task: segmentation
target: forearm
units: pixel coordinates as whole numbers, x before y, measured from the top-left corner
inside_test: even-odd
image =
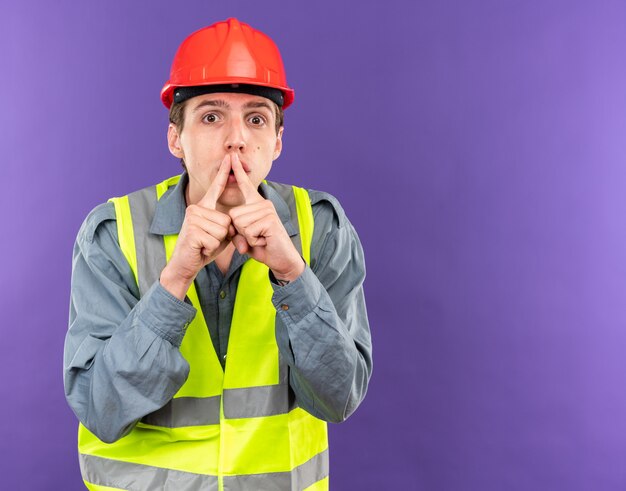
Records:
[[[273,301],[277,310],[277,337],[279,348],[290,367],[290,383],[295,393],[298,404],[313,415],[330,422],[342,422],[353,412],[365,396],[371,369],[371,360],[369,352],[369,330],[362,291],[360,287],[340,305],[344,320],[325,289],[310,268],[306,268],[302,275],[295,281],[281,288],[275,288]]]
[[[102,440],[109,442],[117,440],[129,431],[139,419],[161,407],[169,401],[187,378],[189,366],[178,350],[186,325],[193,317],[196,310],[168,294],[156,283],[117,326],[107,319],[98,318],[87,310],[73,308],[65,350],[64,379],[67,400],[81,422]],[[73,300],[81,294],[73,294]]]

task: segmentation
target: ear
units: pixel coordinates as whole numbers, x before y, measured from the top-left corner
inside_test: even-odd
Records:
[[[174,124],[170,123],[168,127],[167,137],[169,150],[173,156],[178,157],[176,158],[184,159],[184,153],[181,145],[179,132]]]
[[[281,126],[277,134],[275,147],[273,155],[273,160],[275,160],[280,156],[282,149],[282,137],[284,129],[284,128],[285,127]]]

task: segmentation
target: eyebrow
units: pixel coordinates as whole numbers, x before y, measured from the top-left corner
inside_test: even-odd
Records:
[[[225,100],[217,99],[212,99],[210,100],[206,100],[199,103],[193,110],[193,112],[196,112],[202,108],[206,106],[219,107],[226,108],[230,108],[229,104],[224,101]]]
[[[247,109],[248,108],[259,108],[263,107],[267,108],[272,113],[272,109],[270,105],[264,101],[253,101],[246,103],[243,107]]]
[[[193,110],[193,112],[196,112],[202,108],[207,106],[214,107],[219,107],[228,109],[230,106],[226,101],[219,99],[211,99],[200,102]],[[272,109],[270,105],[264,101],[251,101],[243,105],[243,109],[254,108],[259,108],[263,107],[267,109],[272,113]]]

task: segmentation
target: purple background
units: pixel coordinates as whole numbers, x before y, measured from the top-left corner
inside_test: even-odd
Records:
[[[361,236],[369,266],[366,287],[375,352],[375,371],[365,403],[348,422],[331,428],[331,481],[335,490],[626,490],[626,355],[626,215],[626,2],[520,1],[492,0],[317,2],[259,1],[41,2],[5,4],[0,21],[2,175],[5,183],[0,198],[8,223],[2,244],[0,369],[2,373],[0,481],[3,489],[82,490],[76,455],[76,419],[63,400],[62,353],[67,321],[72,244],[81,221],[94,205],[178,173],[180,167],[165,146],[167,115],[158,98],[177,45],[193,30],[233,15],[268,33],[279,44],[297,100],[286,114],[285,150],[269,177],[328,191],[339,197]]]

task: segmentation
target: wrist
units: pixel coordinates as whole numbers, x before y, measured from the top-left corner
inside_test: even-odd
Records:
[[[179,274],[168,264],[162,271],[159,280],[161,285],[172,295],[182,301],[183,301],[192,282],[193,282],[193,278],[188,278]]]
[[[296,280],[302,274],[305,269],[306,265],[303,258],[299,256],[299,259],[292,267],[285,271],[278,271],[272,268],[272,273],[279,285],[283,286],[287,284]]]

